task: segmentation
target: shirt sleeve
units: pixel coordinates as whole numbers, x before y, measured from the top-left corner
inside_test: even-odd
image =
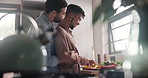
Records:
[[[72,58],[70,53],[72,53],[68,51],[70,51],[68,45],[68,43],[66,37],[65,37],[63,32],[60,32],[58,31],[55,36],[55,47],[56,53],[58,57],[60,63],[74,63],[77,61]]]
[[[56,66],[59,62],[57,57],[48,53],[47,56],[47,66]]]

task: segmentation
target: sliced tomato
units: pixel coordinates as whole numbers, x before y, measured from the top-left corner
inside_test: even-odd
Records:
[[[105,65],[99,65],[101,66],[97,66],[96,68],[100,68],[104,66]]]

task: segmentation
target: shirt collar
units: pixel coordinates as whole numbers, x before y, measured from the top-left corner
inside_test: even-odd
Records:
[[[64,26],[60,24],[58,25],[63,28],[63,29],[69,33],[73,33],[72,32],[69,28]]]

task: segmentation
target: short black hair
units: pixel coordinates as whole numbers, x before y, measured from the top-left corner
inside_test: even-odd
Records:
[[[64,0],[46,0],[44,8],[45,8],[45,11],[47,14],[54,10],[58,13],[60,13],[62,8],[68,7],[67,6],[67,2]]]
[[[80,13],[84,16],[82,17],[85,17],[85,13],[83,9],[79,6],[74,4],[71,4],[67,6],[67,9],[66,14],[68,14],[72,12],[73,13]]]

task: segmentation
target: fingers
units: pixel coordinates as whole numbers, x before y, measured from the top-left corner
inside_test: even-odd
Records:
[[[89,65],[89,60],[83,57],[82,57],[80,62],[82,66],[83,65]]]

